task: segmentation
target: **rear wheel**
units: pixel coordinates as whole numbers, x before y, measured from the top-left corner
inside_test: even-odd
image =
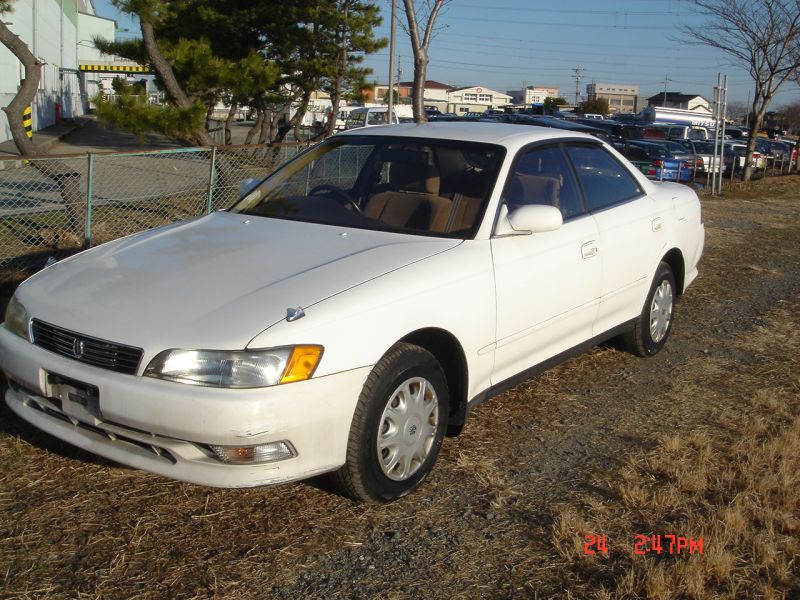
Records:
[[[346,463],[334,475],[337,485],[347,495],[356,499],[378,502],[390,501],[406,495],[420,485],[432,468],[438,456],[446,428],[448,400],[448,390],[442,369],[432,354],[420,347],[408,344],[397,344],[376,365],[368,377],[357,404],[349,437]]]
[[[676,298],[676,285],[674,276],[671,269],[667,263],[661,262],[658,268],[642,311],[636,321],[633,329],[621,337],[625,349],[641,357],[653,356],[661,350],[667,341],[673,323],[673,311]]]

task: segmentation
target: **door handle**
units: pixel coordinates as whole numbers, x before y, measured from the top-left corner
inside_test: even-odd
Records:
[[[596,241],[589,241],[591,242],[584,243],[581,248],[581,253],[583,258],[590,258],[598,254],[599,250]]]
[[[654,219],[653,219],[651,224],[652,226],[652,230],[653,232],[657,232],[661,230],[663,226],[663,222],[662,218],[658,217]]]

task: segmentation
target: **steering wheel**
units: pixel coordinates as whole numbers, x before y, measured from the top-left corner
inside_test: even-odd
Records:
[[[361,214],[361,209],[353,197],[349,193],[342,189],[330,184],[320,184],[311,189],[309,193],[312,196],[317,195],[321,192],[332,192],[334,195],[343,200],[354,208],[357,213]]]

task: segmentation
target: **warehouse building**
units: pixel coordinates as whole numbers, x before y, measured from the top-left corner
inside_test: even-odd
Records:
[[[587,100],[604,99],[608,101],[609,109],[611,113],[636,113],[642,108],[638,103],[639,89],[637,85],[628,84],[606,83],[593,83],[586,85]]]

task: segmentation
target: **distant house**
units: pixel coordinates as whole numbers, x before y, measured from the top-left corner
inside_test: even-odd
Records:
[[[510,95],[487,88],[476,86],[457,88],[448,91],[447,112],[458,114],[473,112],[483,112],[489,109],[499,108],[511,103],[512,99]]]
[[[448,99],[448,92],[453,89],[453,86],[432,80],[426,80],[423,95],[425,106],[435,106],[445,113]],[[366,103],[384,103],[388,97],[388,92],[389,86],[386,84],[377,84],[374,88],[363,91]],[[411,103],[413,87],[413,82],[407,81],[395,83],[395,90],[400,103]]]
[[[647,99],[648,107],[658,107],[673,108],[707,113],[711,114],[710,101],[699,95],[685,94],[681,92],[667,92],[666,94],[660,93],[652,96]]]

